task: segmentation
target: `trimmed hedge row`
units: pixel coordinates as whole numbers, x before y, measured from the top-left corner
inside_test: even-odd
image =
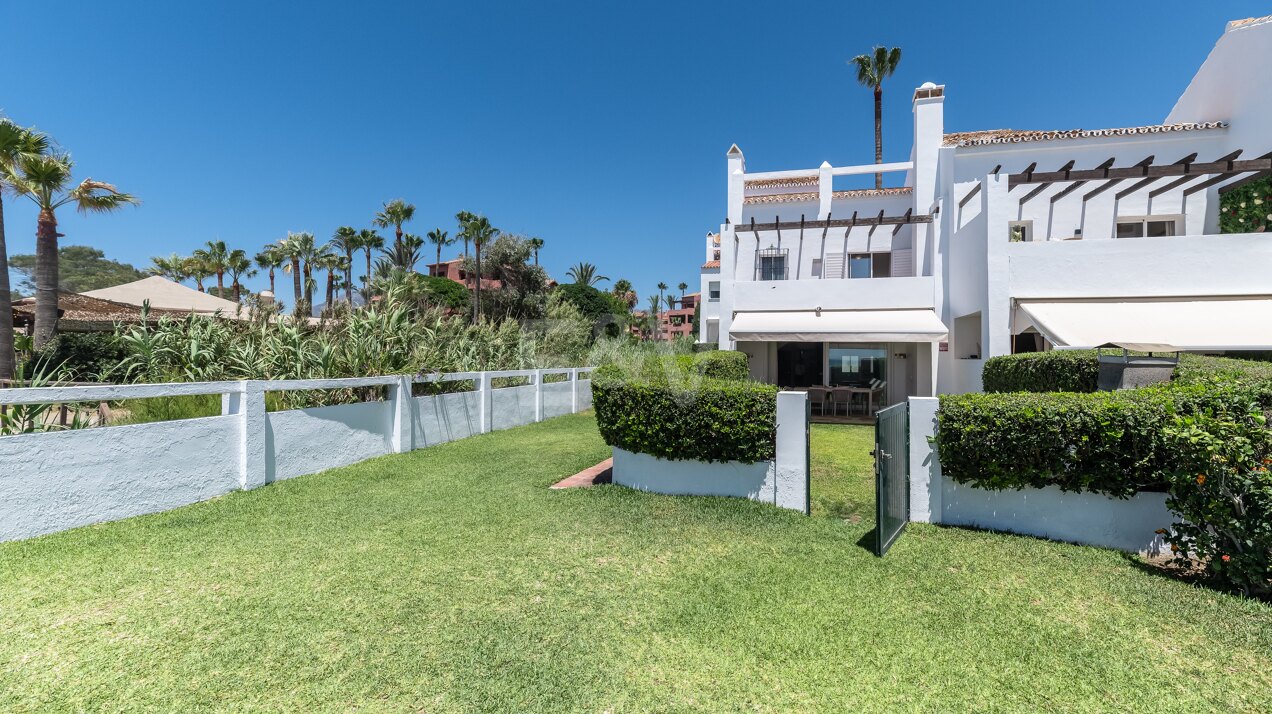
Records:
[[[958,482],[986,489],[1040,488],[1055,485],[1066,491],[1090,491],[1124,499],[1142,490],[1164,490],[1170,474],[1179,469],[1178,454],[1167,431],[1175,427],[1178,417],[1212,415],[1248,422],[1252,404],[1261,413],[1272,409],[1272,385],[1213,380],[1207,383],[1176,384],[1113,392],[1032,394],[1026,393],[948,395],[941,398],[935,440],[943,474]]]
[[[1046,352],[1029,353],[992,357],[985,362],[982,372],[982,385],[985,392],[1093,392],[1097,389],[1099,370],[1098,359],[1095,351],[1078,351],[1054,350]]]
[[[993,357],[986,361],[982,373],[983,390],[987,392],[1093,392],[1097,390],[1099,371],[1098,353],[1094,350],[1055,350],[1047,352],[1028,353]],[[1272,363],[1242,359],[1185,354],[1180,357],[1174,377],[1175,383],[1186,384],[1217,378],[1245,381],[1272,381]]]
[[[746,380],[747,362],[745,354],[728,350],[686,355],[650,358],[635,366],[606,365],[595,372],[592,379],[593,403],[600,433],[609,446],[666,459],[716,462],[735,461],[751,463],[773,459],[775,451],[777,387]]]

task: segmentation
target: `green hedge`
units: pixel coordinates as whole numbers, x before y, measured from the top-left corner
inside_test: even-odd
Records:
[[[1098,360],[1095,350],[1055,350],[1046,352],[1029,353],[992,357],[985,362],[982,372],[982,385],[985,392],[1094,392],[1097,388],[1099,371]]]
[[[1264,410],[1272,407],[1272,388],[1265,384],[1248,384],[1231,381],[1182,385],[1176,384],[1115,392],[1032,394],[1027,393],[947,395],[940,400],[935,441],[943,474],[955,481],[986,489],[1016,489],[1054,485],[1068,491],[1088,491],[1124,498],[1142,490],[1163,490],[1169,474],[1178,468],[1176,454],[1166,433],[1176,422],[1176,417],[1198,415],[1246,415],[1252,404]]]
[[[595,372],[592,383],[593,403],[600,433],[608,445],[633,452],[649,454],[664,459],[755,463],[773,458],[775,447],[777,387],[745,380],[747,372],[746,355],[737,352],[719,351],[698,354],[652,357],[637,365],[606,365]]]
[[[1099,370],[1098,353],[1094,350],[1055,350],[1050,352],[1028,353],[995,357],[986,361],[982,373],[983,390],[987,392],[1096,392]],[[1184,354],[1180,358],[1174,377],[1175,383],[1186,384],[1217,378],[1245,381],[1272,381],[1272,363],[1255,360]]]

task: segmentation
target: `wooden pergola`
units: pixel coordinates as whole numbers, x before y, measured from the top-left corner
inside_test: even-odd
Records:
[[[1136,182],[1114,195],[1119,200],[1148,187],[1160,179],[1173,177],[1175,180],[1152,190],[1149,195],[1154,197],[1186,185],[1183,195],[1188,196],[1234,178],[1241,178],[1219,189],[1223,192],[1272,174],[1272,151],[1255,159],[1241,160],[1242,149],[1208,162],[1197,162],[1198,153],[1190,154],[1170,163],[1156,163],[1156,157],[1151,155],[1130,166],[1115,167],[1116,159],[1111,157],[1092,169],[1073,169],[1075,161],[1071,160],[1055,171],[1038,172],[1036,162],[1022,172],[1008,175],[1008,191],[1024,185],[1036,186],[1019,200],[1022,204],[1035,197],[1048,187],[1058,183],[1069,183],[1064,189],[1050,198],[1052,204],[1090,182],[1100,182],[1100,185],[1082,195],[1083,203],[1128,179]]]

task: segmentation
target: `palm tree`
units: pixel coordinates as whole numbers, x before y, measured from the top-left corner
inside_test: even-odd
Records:
[[[668,289],[668,284],[661,282],[656,285],[659,291],[659,304],[661,305],[666,304],[669,308],[670,304],[670,300],[664,300],[663,297],[664,292]]]
[[[324,312],[330,312],[333,307],[337,282],[336,278],[337,274],[344,274],[347,264],[346,257],[332,250],[333,246],[329,244],[320,248],[320,252],[316,254],[313,261],[315,266],[321,270],[325,270],[327,274]]]
[[[225,242],[220,240],[206,242],[206,247],[195,251],[194,255],[202,260],[207,267],[214,273],[217,279],[217,296],[225,298],[223,279],[228,268],[229,252]]]
[[[268,245],[261,251],[256,254],[255,261],[260,268],[268,271],[269,287],[271,294],[275,294],[275,271],[282,266],[286,258],[280,244],[273,243]]]
[[[195,279],[198,292],[205,292],[203,281],[213,273],[205,261],[197,255],[184,258],[182,263],[185,274],[191,278]]]
[[[468,224],[476,219],[476,215],[467,211],[461,211],[456,214],[456,220],[459,227],[457,238],[463,241],[464,246],[463,257],[468,258],[468,248],[470,240],[470,235],[467,229]]]
[[[654,339],[658,339],[659,329],[659,312],[663,303],[660,295],[651,295],[649,299],[649,315],[652,325],[651,332]]]
[[[371,229],[363,229],[359,231],[357,245],[365,252],[366,270],[364,278],[364,298],[369,300],[371,296],[372,262],[372,250],[383,250],[384,242],[383,237]]]
[[[574,283],[585,285],[592,286],[601,281],[606,281],[610,279],[606,276],[598,275],[596,266],[587,262],[581,262],[567,270],[567,275],[573,279]]]
[[[870,54],[858,55],[850,60],[849,64],[855,66],[859,83],[873,89],[874,101],[875,145],[875,164],[882,164],[882,82],[895,72],[901,58],[901,50],[896,47],[889,49],[877,45]],[[876,189],[882,188],[882,173],[875,173]]]
[[[381,249],[384,254],[393,266],[408,272],[414,271],[415,265],[421,258],[420,250],[424,244],[424,239],[406,232],[401,240],[396,242],[391,249]]]
[[[544,246],[544,240],[538,237],[533,237],[529,239],[529,243],[533,251],[534,263],[537,267],[539,264],[539,250]]]
[[[234,300],[239,301],[241,297],[241,288],[240,277],[250,278],[255,276],[257,272],[252,266],[252,261],[243,249],[233,249],[227,257],[226,267],[232,278],[232,289]]]
[[[680,302],[683,307],[683,301],[685,292],[689,286],[686,282],[681,282],[677,286],[681,294],[681,298]]]
[[[443,247],[454,243],[455,239],[451,238],[447,232],[439,228],[435,228],[427,233],[427,240],[436,247],[436,265],[440,266],[441,262],[441,252]]]
[[[613,283],[612,294],[627,304],[629,309],[634,308],[637,303],[638,298],[631,282],[625,279],[620,278]]]
[[[481,316],[481,281],[482,277],[481,256],[481,250],[484,245],[498,236],[500,231],[492,226],[485,216],[477,216],[467,223],[465,230],[473,244],[476,263],[476,272],[474,284],[475,297],[474,304],[474,322]]]
[[[167,257],[152,257],[152,267],[147,270],[150,274],[163,277],[179,283],[190,276],[187,269],[187,258],[174,253]]]
[[[410,221],[413,217],[415,210],[415,206],[400,199],[395,199],[382,205],[383,209],[377,213],[372,222],[376,227],[385,228],[393,227],[395,232],[395,245],[401,243],[403,239],[403,224]]]
[[[289,232],[287,237],[279,242],[280,250],[286,261],[283,267],[284,272],[291,272],[293,279],[295,314],[299,316],[304,315],[303,290],[303,278],[302,261],[305,255],[304,250],[307,242],[304,236],[308,235],[307,244],[311,250],[313,246],[313,238],[311,234]]]
[[[352,296],[352,253],[360,247],[358,231],[350,226],[337,228],[330,244],[334,250],[339,251],[345,258],[343,265],[344,275],[344,285],[348,304],[352,307],[353,303]]]
[[[26,154],[19,156],[5,172],[7,187],[18,195],[30,199],[38,208],[36,264],[36,324],[34,344],[36,348],[44,347],[57,332],[59,267],[57,208],[73,203],[81,213],[99,213],[112,212],[124,206],[140,203],[133,195],[121,192],[113,185],[88,178],[71,188],[73,163],[69,154]]]
[[[48,149],[48,138],[41,133],[21,127],[8,119],[0,118],[0,379],[12,379],[16,369],[16,357],[6,241],[4,229],[3,195],[8,183],[7,176],[15,164],[24,156],[43,155]]]

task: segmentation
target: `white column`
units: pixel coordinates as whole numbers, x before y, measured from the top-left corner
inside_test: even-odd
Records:
[[[489,433],[492,429],[493,413],[491,377],[488,372],[479,372],[476,381],[479,399],[479,433]]]
[[[571,413],[579,413],[579,369],[571,369],[569,373],[569,378],[571,383],[572,401]]]
[[[237,463],[240,487],[246,490],[264,485],[270,481],[266,448],[267,417],[266,413],[264,383],[248,380],[239,383],[239,391],[224,395],[222,400],[223,414],[240,416],[237,450]]]
[[[994,175],[986,175],[981,193],[987,240],[986,253],[988,280],[986,306],[982,316],[982,329],[986,340],[981,358],[1011,354],[1011,298],[1008,274],[1009,268],[1007,255],[1008,237],[1008,225],[1013,216],[1013,202],[1008,199],[1008,176],[1004,174]]]
[[[940,400],[933,398],[912,397],[909,401],[909,456],[910,520],[914,522],[941,522],[942,504],[942,477],[936,450],[927,438],[935,434],[937,410]]]
[[[534,376],[535,384],[535,408],[534,419],[535,423],[543,421],[544,389],[544,370],[537,369]]]
[[[819,211],[818,220],[826,220],[831,213],[833,196],[833,178],[832,167],[829,162],[824,161],[819,168]]]
[[[391,453],[402,453],[411,451],[414,447],[413,440],[414,435],[411,415],[413,407],[412,390],[413,377],[407,375],[401,375],[398,382],[388,387],[388,398],[390,409],[391,426],[390,430],[391,440]]]
[[[745,191],[745,159],[742,152],[735,144],[730,149],[727,155],[727,167],[728,193],[727,218],[731,223],[736,224],[740,223],[742,219]]]
[[[809,410],[807,392],[778,392],[776,408],[777,431],[776,436],[774,505],[809,514],[809,451],[808,432]]]

